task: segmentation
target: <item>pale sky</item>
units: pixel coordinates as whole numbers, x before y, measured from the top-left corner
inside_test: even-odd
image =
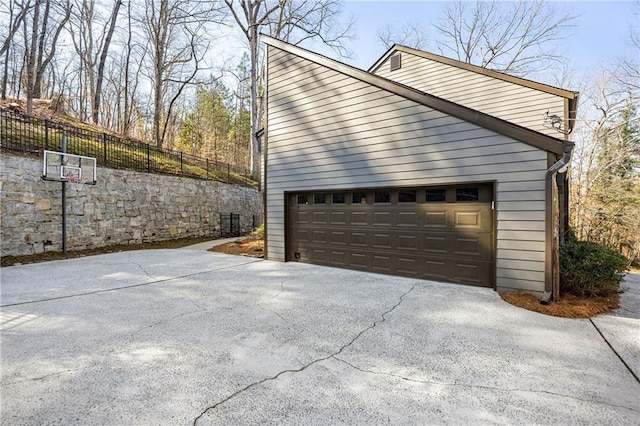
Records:
[[[630,46],[630,33],[633,24],[637,32],[640,27],[640,0],[633,1],[571,1],[555,2],[558,9],[581,15],[575,21],[575,27],[567,32],[568,37],[562,42],[566,45],[560,48],[567,58],[569,67],[578,72],[603,64],[612,63],[621,56],[631,57],[635,55],[638,60],[638,51]],[[353,15],[357,18],[356,29],[356,39],[351,44],[351,49],[354,53],[353,58],[339,58],[335,53],[316,42],[312,45],[302,46],[356,67],[366,70],[385,52],[385,48],[377,41],[376,32],[387,25],[399,27],[408,22],[422,22],[427,29],[431,23],[437,23],[440,16],[440,11],[448,2],[422,0],[418,1],[349,0],[343,3],[345,12]],[[434,49],[433,53],[440,53]]]

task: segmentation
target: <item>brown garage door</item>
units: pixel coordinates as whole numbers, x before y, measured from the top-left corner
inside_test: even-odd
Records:
[[[473,184],[442,187],[293,193],[288,194],[287,260],[297,261],[404,276],[490,287],[494,287],[494,253],[493,184]]]

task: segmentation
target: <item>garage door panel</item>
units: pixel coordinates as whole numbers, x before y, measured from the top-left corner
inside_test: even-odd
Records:
[[[404,192],[397,190],[379,190],[391,194],[381,203],[373,202],[372,190],[364,197],[366,190],[348,191],[339,198],[340,202],[332,203],[335,198],[327,192],[324,198],[308,193],[300,197],[314,202],[298,205],[293,194],[289,199],[289,259],[318,264],[389,274],[492,287],[495,277],[495,231],[492,205],[485,196],[482,203],[466,199],[460,202],[456,199],[456,186],[447,187],[448,194],[445,203],[442,197],[434,202],[416,201],[415,197],[406,202],[406,193],[418,194],[421,190],[409,189]],[[350,204],[356,191],[359,199],[369,199],[369,203]],[[442,194],[443,189],[437,188],[432,192]],[[481,188],[492,193],[492,184],[491,189]]]
[[[349,258],[349,266],[363,268],[367,268],[368,264],[367,260],[367,256],[365,253],[357,252],[351,252]]]
[[[462,230],[467,229],[473,230],[475,232],[491,232],[493,228],[493,214],[490,206],[484,206],[480,208],[471,208],[467,207],[461,208],[456,208],[453,212],[453,228]]]
[[[454,269],[453,279],[458,282],[475,283],[480,283],[480,279],[482,275],[480,265],[471,263],[456,262]]]
[[[306,224],[310,223],[310,211],[300,209],[295,216],[295,220],[300,224]]]
[[[349,225],[356,226],[367,226],[369,222],[368,216],[369,216],[368,211],[364,210],[353,210],[348,212],[349,214]]]
[[[492,235],[488,234],[480,234],[475,236],[465,236],[456,238],[455,242],[453,246],[453,250],[451,254],[459,256],[471,256],[489,260],[493,258]]]
[[[297,240],[301,243],[310,242],[309,233],[309,231],[305,229],[297,229],[295,232]]]
[[[430,211],[424,212],[424,227],[429,228],[447,228],[447,212],[443,210],[444,211]]]
[[[387,227],[392,225],[391,221],[392,215],[392,213],[388,211],[374,211],[373,214],[373,225],[376,226],[383,226]]]
[[[324,225],[329,224],[328,219],[329,221],[329,216],[328,211],[314,211],[312,214],[312,223],[315,225]]]
[[[456,211],[454,214],[454,227],[461,228],[479,228],[481,223],[480,218],[480,213],[476,211],[477,212],[473,212]]]
[[[447,242],[447,238],[443,235],[439,236],[435,235],[425,235],[423,241],[423,251],[428,254],[437,255],[446,255],[448,251]]]
[[[393,272],[392,265],[391,266],[392,260],[391,256],[387,255],[379,254],[374,254],[372,257],[372,267],[374,271],[380,272],[389,273]]]
[[[423,263],[423,278],[428,279],[439,281],[447,281],[449,270],[447,262],[443,261],[431,260],[425,260]]]
[[[396,272],[403,275],[408,276],[414,277],[419,276],[421,269],[419,263],[419,259],[416,257],[410,257],[402,255],[397,258],[396,268]]]
[[[396,240],[396,249],[400,250],[413,251],[419,251],[419,241],[418,237],[414,234],[399,233]]]
[[[345,251],[340,251],[332,250],[330,260],[332,265],[339,266],[347,266],[347,256]]]
[[[313,248],[307,252],[310,254],[309,260],[313,263],[316,264],[321,264],[325,265],[328,264],[328,260],[327,251],[323,249],[317,248]]]
[[[374,232],[373,235],[373,242],[372,246],[377,249],[391,249],[391,238],[390,233],[384,233]]]
[[[330,218],[331,224],[334,225],[346,225],[347,223],[347,215],[345,211],[331,211]]]
[[[335,245],[346,245],[347,243],[347,232],[343,231],[331,231],[330,237],[330,244]]]
[[[312,230],[311,233],[312,237],[311,242],[316,243],[326,244],[330,242],[327,235],[329,233],[325,230]]]
[[[419,224],[418,225],[419,216],[417,211],[400,211],[397,215],[397,219],[396,226],[403,228],[417,228]]]
[[[350,245],[356,247],[366,247],[369,245],[368,238],[368,232],[362,231],[352,231],[350,237]]]

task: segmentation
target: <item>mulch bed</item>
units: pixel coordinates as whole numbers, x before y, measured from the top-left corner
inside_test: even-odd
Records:
[[[557,302],[553,302],[547,305],[540,304],[540,299],[529,294],[521,293],[500,293],[501,298],[511,304],[532,311],[553,316],[569,318],[587,318],[619,308],[619,294],[615,294],[608,297],[596,297],[588,298],[580,297],[568,294],[561,296],[561,300]]]

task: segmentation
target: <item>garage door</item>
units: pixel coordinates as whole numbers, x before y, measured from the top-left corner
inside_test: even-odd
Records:
[[[490,287],[494,286],[494,252],[493,183],[440,187],[289,193],[287,197],[288,208],[287,223],[287,260],[426,279]]]

